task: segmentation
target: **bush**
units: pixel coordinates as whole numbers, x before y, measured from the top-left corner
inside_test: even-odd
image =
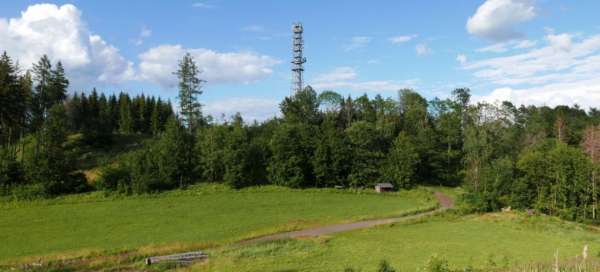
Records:
[[[438,257],[437,255],[432,255],[428,260],[423,270],[425,272],[448,272],[452,271],[449,268],[448,262],[446,259]]]
[[[129,193],[131,190],[131,177],[127,168],[119,165],[120,166],[109,166],[101,169],[101,174],[95,185],[98,190],[111,191],[115,191],[123,193]]]
[[[382,260],[379,265],[377,272],[395,272],[396,270],[392,267],[391,266],[386,260]]]

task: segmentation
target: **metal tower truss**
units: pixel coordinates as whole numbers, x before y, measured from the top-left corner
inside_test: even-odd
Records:
[[[299,91],[303,89],[303,72],[304,70],[303,65],[306,61],[306,59],[303,55],[304,42],[302,37],[303,31],[303,27],[301,23],[294,23],[292,27],[293,35],[293,58],[291,62],[292,66],[292,92],[294,93]]]

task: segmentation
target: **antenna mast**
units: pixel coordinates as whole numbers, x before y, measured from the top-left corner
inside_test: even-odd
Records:
[[[292,64],[292,93],[294,93],[303,90],[303,72],[304,70],[303,65],[306,61],[306,59],[303,55],[303,44],[304,44],[302,35],[303,33],[303,27],[301,23],[298,22],[293,24],[292,28],[293,34],[293,58],[291,62]]]

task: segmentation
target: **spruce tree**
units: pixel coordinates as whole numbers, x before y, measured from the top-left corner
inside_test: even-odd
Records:
[[[187,53],[186,54],[179,63],[178,69],[175,73],[179,80],[179,91],[180,109],[183,120],[187,127],[190,134],[201,119],[201,105],[198,100],[198,96],[202,94],[201,84],[206,81],[199,79],[199,70],[191,54]]]
[[[119,97],[119,132],[122,134],[131,134],[133,131],[133,123],[132,116],[131,101],[129,96],[125,93],[121,93]]]

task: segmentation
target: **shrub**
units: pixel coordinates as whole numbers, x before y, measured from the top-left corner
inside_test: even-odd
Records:
[[[97,189],[107,191],[116,191],[120,192],[125,193],[129,192],[131,187],[131,177],[127,168],[123,166],[119,165],[120,166],[111,166],[105,167],[101,170],[101,174],[95,185]]]
[[[449,268],[448,262],[446,259],[438,257],[437,255],[432,255],[428,260],[423,270],[425,272],[448,272],[452,271]]]
[[[395,272],[396,270],[392,267],[391,266],[386,260],[382,260],[379,265],[377,272]]]

